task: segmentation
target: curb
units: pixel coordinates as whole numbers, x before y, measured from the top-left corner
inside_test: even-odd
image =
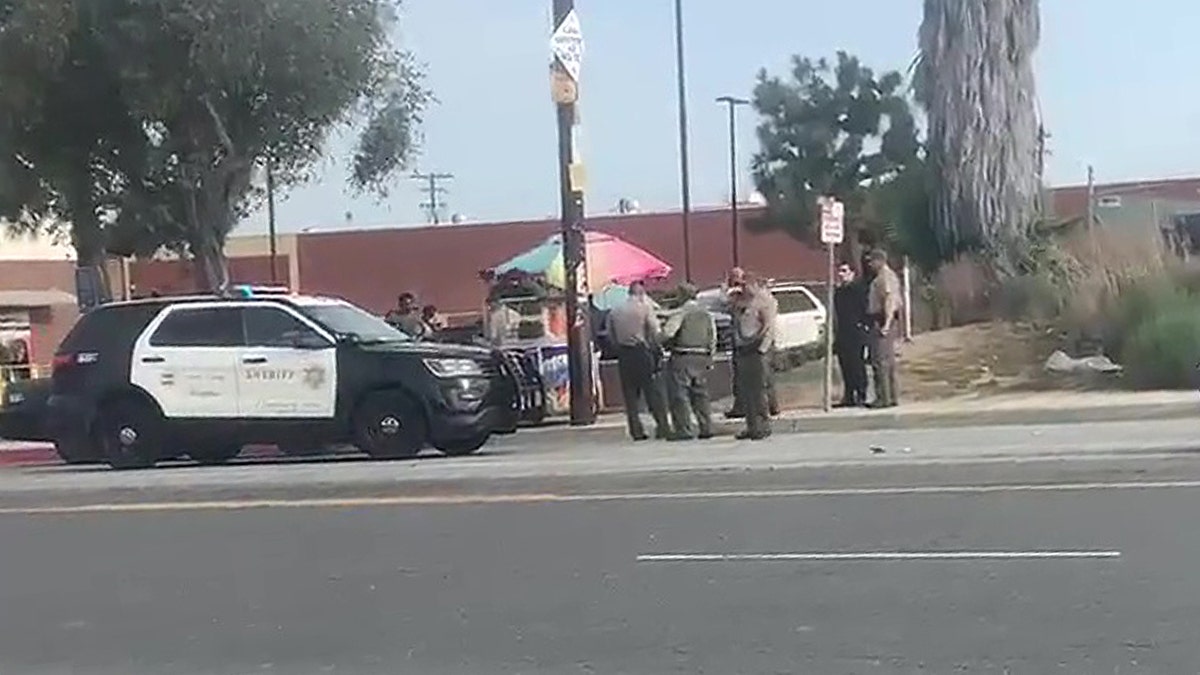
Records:
[[[942,412],[884,412],[849,415],[783,417],[773,420],[774,433],[830,433],[862,431],[900,430],[986,426],[1036,426],[1129,421],[1184,419],[1194,417],[1200,420],[1200,403],[1186,402],[1161,403],[1050,409],[1012,409]],[[546,436],[575,437],[579,435],[625,437],[624,424],[604,423],[593,427],[569,427],[564,425],[531,429],[520,433],[534,433]],[[714,422],[717,435],[731,435],[745,428],[741,420],[721,420]]]

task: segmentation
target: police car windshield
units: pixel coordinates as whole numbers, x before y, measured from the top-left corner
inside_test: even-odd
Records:
[[[301,307],[302,311],[312,319],[337,335],[360,342],[382,342],[411,341],[410,337],[379,318],[353,305],[337,303],[327,304],[306,304]]]

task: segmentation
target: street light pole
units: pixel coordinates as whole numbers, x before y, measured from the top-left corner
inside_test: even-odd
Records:
[[[684,49],[683,10],[682,0],[675,0],[675,26],[677,83],[681,177],[681,199],[685,280],[692,282],[690,216],[691,201],[690,190],[689,144]]]
[[[266,181],[268,216],[268,231],[269,249],[270,281],[273,285],[278,283],[277,260],[277,238],[276,215],[275,190],[273,163],[272,159],[268,157],[266,168]],[[289,284],[293,281],[289,279]]]
[[[736,125],[736,107],[744,105],[749,105],[750,101],[732,96],[721,96],[716,101],[728,105],[729,131],[730,181],[732,256],[733,267],[741,267],[740,256],[739,207],[738,201],[737,178],[738,166],[737,162]]]
[[[577,102],[579,89],[578,76],[583,47],[574,0],[553,0],[554,35],[550,44],[554,53],[551,69],[553,101],[556,105],[561,202],[561,231],[564,268],[564,293],[567,327],[570,425],[585,426],[594,424],[597,416],[593,371],[593,359],[587,277],[586,244],[584,226],[584,193],[582,165],[576,155]],[[569,62],[575,70],[566,68]]]

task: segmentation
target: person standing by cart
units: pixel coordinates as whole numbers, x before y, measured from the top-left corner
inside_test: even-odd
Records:
[[[415,294],[407,291],[398,296],[396,307],[385,316],[385,321],[414,339],[422,339],[428,336],[429,328],[422,318]]]
[[[619,373],[629,433],[635,442],[649,439],[640,415],[640,401],[644,399],[655,422],[657,439],[668,439],[671,435],[671,427],[666,407],[660,373],[662,369],[662,345],[660,328],[651,303],[641,282],[635,282],[629,285],[629,298],[609,312],[606,329],[611,341],[616,347]]]
[[[698,290],[694,285],[685,283],[679,287],[684,304],[670,316],[664,328],[664,339],[671,353],[668,369],[668,394],[671,416],[674,429],[673,440],[709,439],[713,437],[713,430],[708,375],[712,367],[717,344],[716,324],[713,315],[696,301]]]

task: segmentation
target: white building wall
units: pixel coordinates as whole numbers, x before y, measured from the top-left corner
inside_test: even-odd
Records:
[[[74,248],[67,242],[56,242],[51,237],[45,236],[34,237],[22,235],[15,236],[8,233],[4,223],[0,223],[0,261],[32,261],[55,260],[75,260]]]

